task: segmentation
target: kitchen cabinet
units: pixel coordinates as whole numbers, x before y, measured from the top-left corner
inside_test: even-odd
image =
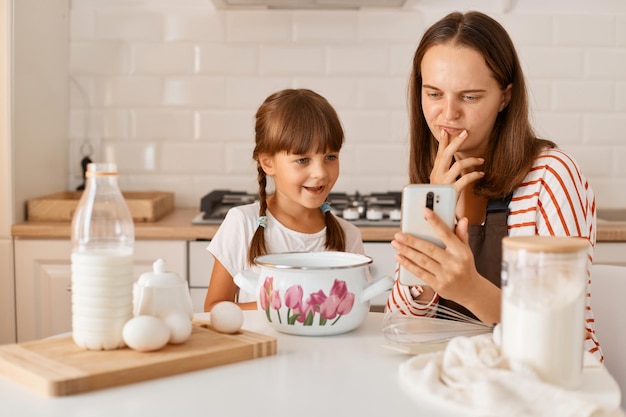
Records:
[[[71,266],[70,259],[72,243],[66,239],[16,239],[14,244],[15,254],[15,278],[17,343],[43,338],[71,330]],[[152,270],[152,265],[157,258],[165,259],[167,271],[178,273],[183,278],[187,278],[187,241],[157,241],[147,240],[135,242],[134,260],[135,264],[134,274],[137,279],[141,274]]]
[[[0,344],[15,342],[15,320],[13,270],[13,247],[10,229],[13,218],[13,189],[12,166],[13,162],[11,134],[12,130],[11,119],[12,109],[11,56],[12,52],[11,47],[11,4],[9,0],[0,0]]]
[[[214,258],[206,249],[209,243],[208,240],[188,241],[189,265],[189,279],[190,291],[194,312],[197,313],[204,312],[204,302],[214,262]]]
[[[11,240],[5,239],[0,239],[0,345],[15,342],[15,312],[14,293],[13,270],[13,245]]]
[[[27,199],[65,189],[68,173],[69,93],[69,32],[70,0],[0,0],[0,343],[15,343],[16,331],[13,239],[10,231],[12,225],[24,219],[24,203]]]
[[[373,279],[379,279],[386,275],[394,276],[396,264],[395,258],[396,252],[389,242],[364,242],[365,254],[369,256],[374,260],[370,267],[370,272]],[[391,290],[389,290],[371,299],[371,311],[383,311],[385,305]]]

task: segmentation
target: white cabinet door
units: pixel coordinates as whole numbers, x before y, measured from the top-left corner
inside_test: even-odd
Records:
[[[11,239],[0,239],[0,344],[15,343],[16,339],[15,330],[15,308],[13,270],[13,264],[14,260],[13,253],[13,244]]]
[[[179,241],[142,240],[135,241],[134,252],[134,262],[135,266],[134,271],[136,279],[143,273],[148,272],[153,270],[153,264],[157,259],[161,258],[165,261],[166,271],[176,273],[183,279],[187,279],[187,241]]]
[[[34,340],[57,334],[71,331],[71,268],[70,259],[72,243],[67,240],[37,240],[17,239],[15,244],[16,310],[17,342]],[[141,274],[152,270],[152,264],[160,257],[166,261],[166,270],[179,274],[182,278],[187,278],[187,249],[186,241],[136,241],[134,259],[135,263],[134,274],[137,279]]]
[[[49,336],[59,333],[70,331],[71,327],[70,259],[72,243],[66,240],[15,240],[16,311],[17,343]]]
[[[214,258],[206,249],[210,241],[189,241],[189,278],[190,290],[194,312],[204,312],[204,303],[209,282],[214,262]]]
[[[373,259],[373,262],[370,267],[370,272],[373,279],[379,279],[386,275],[392,276],[393,278],[396,265],[395,256],[396,252],[389,242],[364,242],[365,254]],[[389,290],[373,298],[370,303],[370,309],[374,311],[383,311],[390,293],[390,290]]]

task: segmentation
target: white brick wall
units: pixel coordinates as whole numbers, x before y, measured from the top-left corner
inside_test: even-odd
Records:
[[[115,158],[121,172],[121,182],[125,189],[155,189],[175,191],[178,206],[197,206],[201,197],[213,188],[256,190],[256,174],[252,159],[254,112],[269,93],[287,87],[309,87],[325,95],[338,111],[346,130],[346,145],[341,155],[342,173],[335,190],[368,192],[400,189],[405,184],[408,163],[406,89],[412,54],[425,27],[451,10],[480,9],[492,15],[508,29],[516,44],[527,75],[537,132],[574,153],[596,192],[599,206],[626,206],[626,163],[626,2],[619,0],[527,0],[510,2],[506,0],[419,0],[409,9],[342,11],[217,11],[208,0],[74,0],[71,4],[71,47],[70,72],[76,83],[72,83],[70,125],[70,188],[80,183],[80,147],[86,137],[92,142],[96,159]]]

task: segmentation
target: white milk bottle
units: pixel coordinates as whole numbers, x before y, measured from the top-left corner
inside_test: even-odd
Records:
[[[585,305],[589,243],[585,238],[542,236],[508,237],[503,239],[502,294],[502,351],[513,367],[518,365],[531,367],[544,381],[568,388],[579,387],[582,381],[585,328]]]
[[[132,217],[117,183],[118,174],[116,165],[111,163],[92,163],[87,166],[86,177],[86,187],[72,220],[72,236],[73,246],[71,258],[72,320],[72,336],[75,343],[80,347],[91,350],[107,350],[116,349],[124,346],[122,331],[124,325],[133,315],[133,267],[134,225]]]

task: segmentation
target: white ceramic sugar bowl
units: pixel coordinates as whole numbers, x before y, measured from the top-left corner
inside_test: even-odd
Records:
[[[134,285],[133,291],[134,307],[133,312],[135,316],[140,315],[146,315],[159,316],[171,310],[179,310],[187,312],[191,318],[193,315],[193,309],[188,284],[175,273],[165,271],[165,262],[161,257],[153,263],[153,272],[143,273]]]

